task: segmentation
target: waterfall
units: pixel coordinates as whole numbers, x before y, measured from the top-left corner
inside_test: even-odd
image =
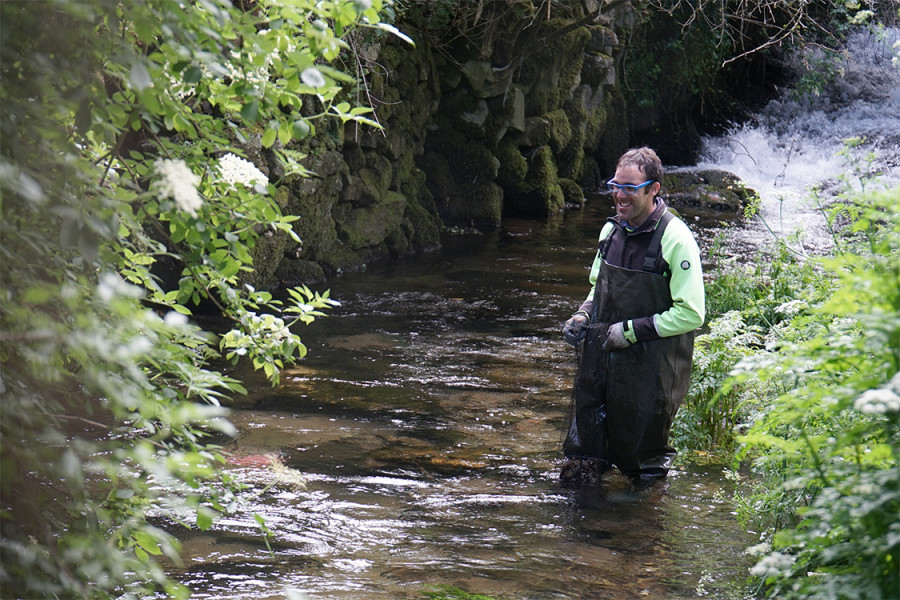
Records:
[[[761,196],[760,217],[737,235],[736,245],[757,247],[768,238],[798,235],[789,243],[800,252],[817,252],[829,248],[830,240],[824,218],[811,200],[810,190],[817,185],[825,202],[845,181],[859,186],[858,174],[862,171],[882,173],[882,185],[900,185],[900,59],[894,58],[900,50],[900,29],[894,28],[877,33],[860,31],[851,36],[837,77],[818,94],[801,97],[789,90],[771,102],[748,122],[736,125],[724,135],[705,138],[697,167],[721,169],[734,173]],[[844,140],[858,137],[866,139],[856,150],[840,155],[846,146]],[[860,157],[870,153],[875,157],[871,164]]]

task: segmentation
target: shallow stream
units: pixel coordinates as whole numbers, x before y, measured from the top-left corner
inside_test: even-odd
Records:
[[[575,353],[562,339],[559,328],[588,292],[587,274],[609,201],[594,199],[584,211],[570,212],[549,223],[508,220],[500,233],[447,237],[442,252],[378,266],[329,281],[332,294],[342,305],[301,332],[310,354],[300,365],[285,372],[281,386],[273,389],[260,380],[235,406],[233,421],[242,433],[231,447],[235,472],[261,492],[245,509],[220,521],[209,532],[181,533],[187,563],[176,576],[194,589],[197,598],[282,598],[290,588],[313,599],[424,598],[423,593],[445,585],[498,598],[740,598],[740,584],[752,562],[742,551],[756,541],[740,529],[723,498],[730,490],[720,469],[687,461],[663,483],[640,491],[618,474],[607,474],[599,488],[572,490],[559,486],[560,439],[568,413]],[[262,514],[273,534],[269,553],[252,513]],[[292,481],[298,473],[306,479],[305,490]]]
[[[317,599],[419,598],[443,585],[500,599],[738,599],[752,559],[742,552],[758,540],[740,528],[724,499],[732,490],[721,469],[685,454],[666,482],[639,491],[617,474],[606,475],[599,488],[572,490],[559,486],[560,448],[575,368],[574,351],[561,340],[560,327],[587,293],[587,274],[609,201],[595,197],[583,211],[571,211],[547,223],[506,219],[500,233],[447,237],[441,252],[378,266],[329,281],[332,295],[342,306],[301,332],[311,353],[273,389],[257,379],[246,398],[237,398],[233,420],[241,434],[232,446],[234,472],[257,492],[248,505],[205,532],[176,532],[184,543],[185,567],[172,574],[195,589],[195,598],[255,600],[294,597]],[[828,247],[829,236],[818,206],[806,203],[810,187],[837,188],[843,172],[858,186],[865,172],[879,172],[889,182],[900,181],[900,69],[891,68],[892,48],[900,30],[854,36],[843,76],[814,100],[785,97],[773,101],[757,118],[707,142],[701,167],[730,169],[762,195],[761,219],[729,231],[727,253],[749,259],[764,242],[799,229],[798,253],[815,252]],[[684,211],[706,257],[718,227]],[[861,136],[874,162],[839,159],[846,138]],[[252,513],[262,515],[273,534],[269,551]]]

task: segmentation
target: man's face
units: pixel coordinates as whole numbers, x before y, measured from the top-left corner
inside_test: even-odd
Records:
[[[635,194],[630,195],[621,190],[613,192],[617,216],[628,223],[632,227],[638,227],[649,217],[655,206],[654,196],[659,191],[660,183],[656,182],[637,190]],[[642,169],[632,165],[624,165],[617,169],[613,181],[620,185],[630,184],[636,186],[646,182],[647,178]]]

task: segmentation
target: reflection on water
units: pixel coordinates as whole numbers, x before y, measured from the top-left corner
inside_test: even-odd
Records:
[[[501,233],[447,239],[442,252],[377,267],[328,282],[341,307],[301,332],[311,353],[300,365],[285,372],[282,385],[274,389],[259,380],[247,398],[237,399],[233,421],[242,433],[232,446],[235,472],[261,492],[247,506],[206,532],[180,533],[187,562],[175,575],[194,589],[196,598],[282,598],[289,588],[313,598],[423,598],[422,591],[444,584],[499,598],[737,598],[749,561],[741,552],[753,542],[740,529],[721,496],[728,486],[719,470],[685,465],[662,484],[638,490],[618,474],[607,475],[599,489],[571,490],[558,486],[559,450],[574,373],[574,351],[562,341],[559,328],[587,292],[586,279],[604,212],[600,202],[550,223],[510,220]],[[274,535],[269,553],[252,513],[262,514]],[[302,472],[305,489],[284,474]]]

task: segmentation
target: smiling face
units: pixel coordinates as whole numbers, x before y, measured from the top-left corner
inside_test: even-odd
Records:
[[[633,228],[641,225],[651,214],[655,206],[655,197],[660,189],[660,182],[655,182],[643,188],[631,196],[621,190],[617,190],[613,194],[616,210],[616,214],[620,220],[625,221]],[[620,165],[615,173],[614,182],[621,185],[639,185],[649,180],[642,169],[632,164]]]

